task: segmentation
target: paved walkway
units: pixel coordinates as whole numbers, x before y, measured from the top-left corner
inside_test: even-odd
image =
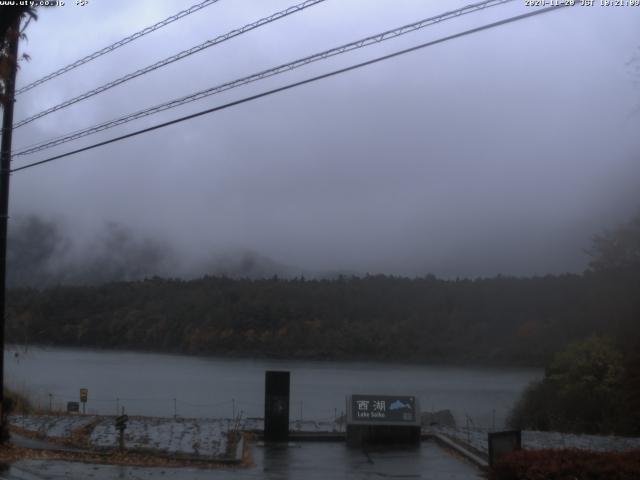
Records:
[[[432,441],[423,441],[421,446],[411,450],[393,449],[356,450],[347,448],[344,443],[316,443],[308,442],[269,446],[254,445],[252,453],[254,462],[253,467],[215,470],[125,467],[83,464],[57,461],[21,461],[11,466],[8,472],[0,473],[0,478],[8,480],[104,480],[121,479],[138,480],[158,478],[176,480],[233,479],[304,480],[327,479],[346,480],[392,478],[466,480],[483,478],[480,471],[468,462],[455,456]]]

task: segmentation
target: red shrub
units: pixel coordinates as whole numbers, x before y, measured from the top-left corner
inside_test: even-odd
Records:
[[[570,449],[560,450],[523,450],[506,455],[496,465],[489,476],[493,480],[640,480],[640,450],[629,451],[624,453],[604,452],[598,452]]]

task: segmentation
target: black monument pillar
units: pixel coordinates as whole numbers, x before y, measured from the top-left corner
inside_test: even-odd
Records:
[[[266,371],[265,376],[265,403],[264,426],[264,437],[265,441],[280,441],[284,442],[288,441],[289,421],[290,376],[290,372],[286,371]]]

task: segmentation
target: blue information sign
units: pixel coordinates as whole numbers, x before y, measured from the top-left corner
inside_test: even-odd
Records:
[[[351,421],[356,422],[383,422],[406,423],[415,423],[417,419],[417,406],[415,397],[411,396],[364,395],[352,395],[350,408],[351,414]]]

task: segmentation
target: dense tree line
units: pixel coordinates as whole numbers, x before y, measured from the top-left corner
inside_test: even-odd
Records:
[[[578,275],[445,281],[431,277],[412,279],[385,276],[341,277],[331,280],[233,279],[222,277],[209,277],[188,281],[154,278],[141,281],[113,283],[100,286],[63,286],[41,290],[16,288],[9,293],[7,341],[62,345],[155,350],[217,355],[221,354],[316,358],[364,358],[440,362],[481,362],[541,365],[571,341],[596,333],[606,333],[623,342],[632,333],[639,308],[640,275],[634,271],[603,272]]]
[[[7,338],[9,342],[153,350],[201,354],[343,359],[348,358],[411,361],[545,365],[572,341],[595,335],[608,335],[623,353],[634,350],[640,310],[640,217],[595,237],[590,269],[581,274],[526,278],[500,277],[485,279],[440,280],[432,276],[413,279],[380,275],[340,277],[332,279],[234,279],[223,276],[208,276],[190,281],[155,277],[138,281],[108,283],[100,286],[61,286],[43,289],[20,288],[9,291]]]

